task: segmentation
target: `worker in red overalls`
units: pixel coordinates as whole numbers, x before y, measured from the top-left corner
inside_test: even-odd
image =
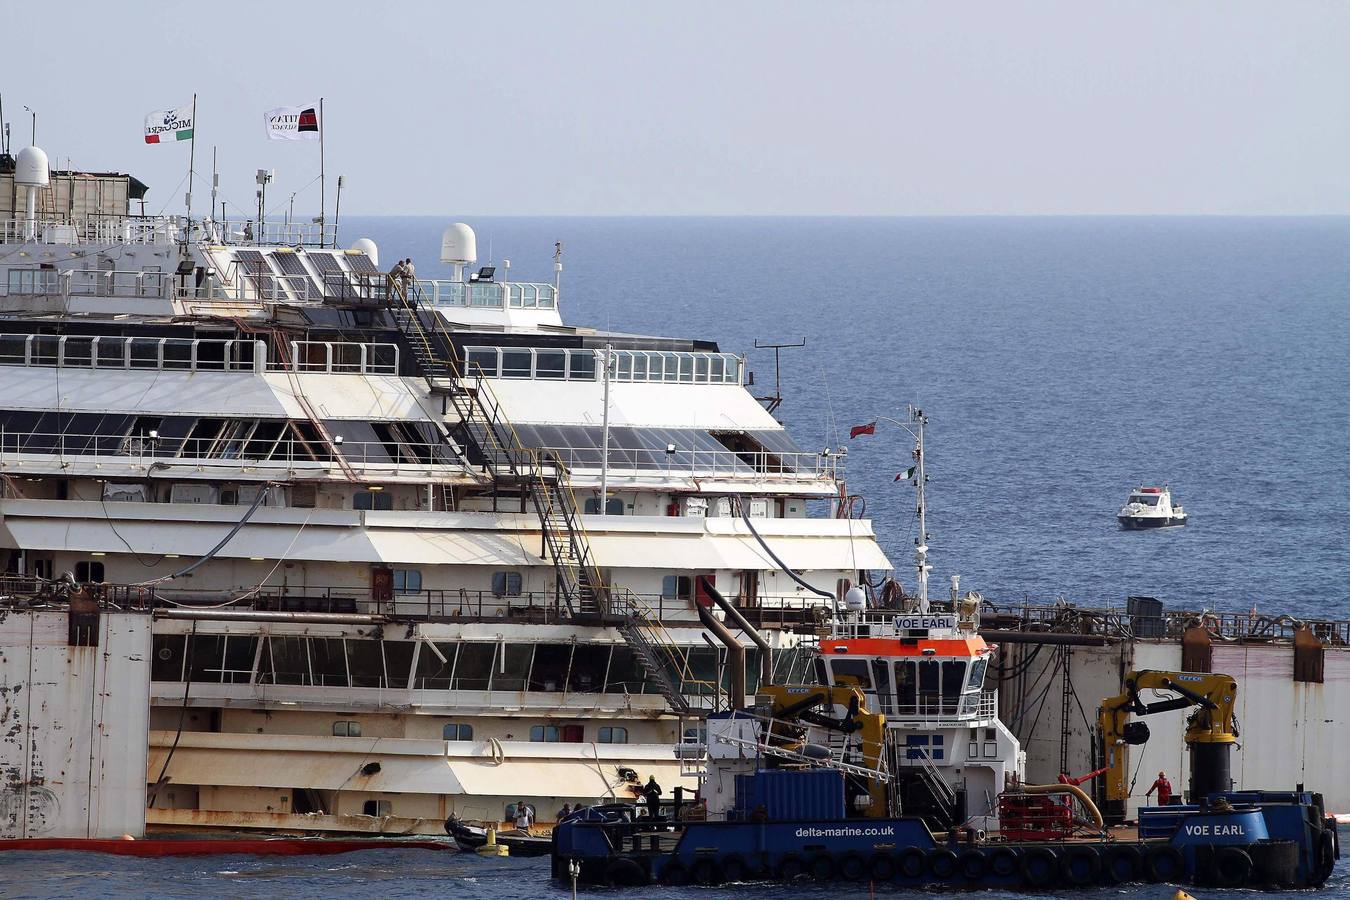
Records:
[[[1169,805],[1172,794],[1172,786],[1170,782],[1167,778],[1165,772],[1160,771],[1157,779],[1148,790],[1146,797],[1151,796],[1156,789],[1158,796],[1158,803],[1161,807]]]

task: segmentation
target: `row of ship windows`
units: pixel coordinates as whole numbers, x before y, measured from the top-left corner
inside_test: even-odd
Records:
[[[530,728],[529,737],[530,742],[555,742],[580,743],[584,741],[584,725],[535,725]],[[448,723],[443,726],[442,739],[446,741],[473,741],[474,727],[466,723]],[[626,727],[616,726],[601,726],[597,732],[597,743],[628,744],[628,731]],[[332,735],[343,737],[362,737],[362,726],[358,720],[340,720],[333,723]]]
[[[151,677],[156,682],[271,684],[395,689],[656,694],[660,692],[629,648],[622,645],[570,643],[424,642],[413,660],[419,642],[278,636],[200,635],[158,635],[154,638]],[[729,674],[722,671],[722,651],[702,646],[672,648],[672,665],[688,694],[705,692],[718,681],[729,682]],[[775,683],[801,683],[810,673],[810,655],[794,648],[773,652]],[[748,690],[755,690],[758,671],[757,649],[747,649]]]
[[[330,373],[370,374],[397,374],[399,366],[398,346],[394,344],[308,341],[291,342],[287,361],[269,362],[266,343],[250,339],[174,338],[136,336],[0,334],[0,365],[31,366],[59,366],[79,368],[257,372],[261,368]]]
[[[734,354],[675,351],[611,351],[610,378],[615,381],[720,384],[741,384],[743,361]],[[488,377],[519,379],[567,380],[595,381],[605,351],[587,349],[583,350],[484,347],[472,346],[464,348],[465,358],[471,369],[475,367]]]

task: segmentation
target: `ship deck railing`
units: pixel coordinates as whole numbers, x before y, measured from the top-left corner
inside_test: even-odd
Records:
[[[184,220],[176,216],[142,216],[120,215],[108,216],[37,218],[31,223],[24,217],[0,219],[0,244],[38,243],[46,245],[69,244],[91,244],[170,245],[181,238]]]
[[[842,460],[838,457],[809,452],[786,452],[679,449],[654,450],[650,447],[627,447],[611,444],[608,449],[607,467],[600,448],[544,447],[542,451],[558,459],[573,479],[598,479],[604,469],[611,484],[616,481],[650,479],[665,481],[676,477],[754,479],[771,481],[836,479],[842,475]]]
[[[370,590],[347,585],[307,585],[302,587],[265,586],[234,604],[229,608],[291,612],[384,614],[395,618],[453,622],[514,621],[532,624],[557,624],[584,620],[597,625],[596,617],[571,615],[555,591],[541,591],[501,594],[489,589],[448,588],[395,590],[392,597],[380,603],[372,599]],[[171,602],[188,606],[209,606],[223,602],[220,590],[197,590],[162,586],[150,592],[135,585],[105,583],[101,587],[115,604],[144,609]],[[669,627],[701,628],[696,614],[686,600],[654,594],[640,595],[654,615]],[[0,577],[0,592],[23,595],[44,594],[48,582],[37,577],[9,575]],[[760,599],[787,611],[800,608],[803,598],[786,596]],[[745,609],[741,610],[753,624],[758,617]],[[129,598],[125,605],[118,598]]]
[[[1206,609],[1164,609],[1159,615],[1139,615],[1119,607],[1097,608],[1067,604],[1007,604],[987,603],[982,616],[982,627],[1036,633],[1091,635],[1119,639],[1148,639],[1179,640],[1191,628],[1200,628],[1221,641],[1254,643],[1292,641],[1299,629],[1306,628],[1320,640],[1333,646],[1350,647],[1350,621],[1321,618],[1307,618],[1284,614],[1271,615],[1260,613],[1250,598],[1235,599],[1215,598],[1216,603],[1251,606],[1247,612]]]
[[[256,426],[247,433],[228,432],[211,437],[172,437],[165,435],[11,431],[0,429],[0,472],[41,471],[45,464],[84,461],[102,468],[104,474],[114,474],[109,464],[123,464],[143,470],[157,462],[223,472],[252,467],[272,477],[327,475],[346,478],[342,466],[334,454],[335,448],[347,465],[364,476],[384,475],[400,478],[473,477],[467,462],[447,443],[347,441],[332,445],[315,438],[280,437],[260,434]]]

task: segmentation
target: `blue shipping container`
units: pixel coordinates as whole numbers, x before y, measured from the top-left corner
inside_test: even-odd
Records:
[[[842,772],[826,769],[805,770],[764,770],[736,776],[736,809],[741,819],[749,819],[761,805],[769,819],[776,821],[817,821],[842,819],[845,815],[844,790],[844,777]]]

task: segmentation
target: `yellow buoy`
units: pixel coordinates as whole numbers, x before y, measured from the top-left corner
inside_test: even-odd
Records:
[[[1196,900],[1196,898],[1183,890],[1178,889],[1173,896],[1173,900]]]
[[[505,845],[497,844],[496,839],[496,829],[490,827],[487,831],[487,839],[486,844],[476,849],[477,853],[482,856],[489,856],[504,857],[509,855],[509,848]]]

